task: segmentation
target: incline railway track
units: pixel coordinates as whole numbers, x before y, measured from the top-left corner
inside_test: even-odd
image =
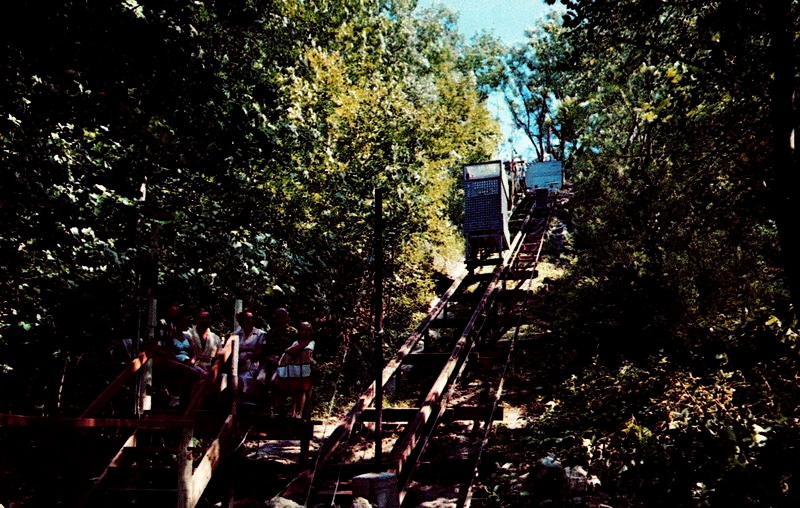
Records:
[[[197,383],[187,404],[179,409],[152,410],[131,418],[106,417],[111,400],[130,387],[140,373],[151,368],[159,356],[149,348],[140,354],[78,418],[39,418],[0,414],[0,428],[26,427],[38,431],[57,430],[64,438],[61,454],[67,474],[64,506],[239,506],[243,498],[254,498],[240,488],[243,482],[267,497],[278,495],[306,506],[327,505],[347,506],[354,497],[366,497],[379,506],[420,505],[432,490],[459,506],[469,506],[482,451],[488,441],[493,422],[503,417],[501,402],[505,372],[513,353],[521,312],[531,292],[530,287],[549,228],[552,207],[536,206],[535,195],[528,193],[516,207],[508,225],[513,238],[507,250],[472,263],[456,276],[449,289],[435,301],[427,315],[380,372],[382,404],[375,406],[376,382],[363,391],[351,408],[311,450],[314,429],[321,421],[273,419],[236,403],[238,342],[229,340],[211,372]],[[292,459],[267,466],[248,459],[244,473],[234,452],[248,439],[300,441]],[[117,437],[112,459],[82,474],[78,471],[86,440],[75,440],[68,432],[111,428]],[[380,448],[369,445],[380,441]]]
[[[512,354],[520,318],[519,308],[529,294],[524,285],[537,276],[536,266],[549,228],[550,209],[535,209],[534,196],[528,194],[516,208],[510,224],[514,238],[508,250],[498,256],[481,260],[481,270],[463,271],[433,306],[426,317],[384,367],[381,378],[387,401],[394,407],[382,409],[381,446],[389,450],[379,461],[367,453],[359,453],[370,440],[378,441],[374,435],[378,413],[374,405],[376,382],[369,386],[318,449],[313,466],[290,479],[280,495],[309,506],[320,504],[348,506],[352,497],[380,497],[381,490],[388,490],[388,496],[401,504],[417,506],[432,487],[425,478],[435,478],[438,495],[450,496],[458,506],[469,506],[472,494],[471,487],[494,420],[502,419],[501,399],[504,373]],[[430,461],[428,451],[435,437],[461,449],[459,457],[450,456],[438,464]],[[470,380],[480,385],[475,399],[459,403],[457,397]],[[458,434],[458,440],[446,436],[447,425]],[[510,329],[512,340],[497,340]],[[470,424],[474,431],[465,431],[464,422]]]

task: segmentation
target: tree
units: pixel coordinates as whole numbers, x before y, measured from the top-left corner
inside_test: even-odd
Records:
[[[796,262],[800,253],[795,239],[800,233],[800,223],[797,219],[795,211],[800,205],[794,191],[800,182],[800,161],[793,140],[800,124],[800,114],[798,110],[796,93],[799,68],[798,51],[792,35],[797,25],[798,16],[797,7],[793,2],[763,2],[770,39],[769,51],[767,56],[772,72],[772,85],[770,89],[773,132],[772,162],[774,169],[774,175],[770,182],[775,197],[775,213],[780,235],[783,258],[795,313],[800,309],[800,268]]]
[[[762,33],[753,11],[740,12],[753,30],[745,35],[728,32],[731,18],[726,6],[635,2],[628,5],[580,6],[565,18],[573,27],[563,44],[561,65],[572,76],[561,83],[562,111],[570,115],[568,123],[576,126],[577,144],[572,153],[577,213],[582,223],[576,235],[583,257],[585,288],[612,292],[623,299],[599,305],[584,315],[586,322],[615,321],[632,339],[645,328],[675,339],[695,335],[692,326],[724,328],[758,317],[749,314],[760,308],[767,313],[783,302],[780,280],[775,278],[775,234],[766,205],[770,201],[762,183],[768,176],[764,153],[769,126],[764,123],[766,103],[755,94],[767,76],[756,44]],[[586,305],[597,305],[598,301],[589,296]]]
[[[556,16],[552,14],[529,33],[528,43],[520,45],[509,52],[505,62],[503,90],[515,124],[519,128],[528,136],[534,148],[538,161],[543,161],[546,155],[552,156],[555,160],[564,160],[566,145],[572,141],[571,133],[563,128],[560,122],[568,117],[558,112],[567,97],[561,95],[567,85],[563,81],[567,79],[567,71],[569,46]]]
[[[765,466],[793,453],[800,435],[782,422],[795,420],[797,391],[792,372],[797,346],[796,324],[779,237],[784,234],[786,200],[776,200],[774,153],[775,125],[774,97],[784,97],[783,111],[792,113],[787,93],[788,75],[776,80],[770,45],[784,32],[765,3],[737,2],[566,1],[565,30],[557,43],[567,78],[559,83],[561,123],[574,126],[575,142],[569,153],[574,194],[570,217],[574,231],[574,262],[555,294],[561,343],[567,344],[560,416],[542,418],[537,428],[570,426],[561,436],[583,437],[583,445],[566,449],[571,461],[597,470],[602,480],[646,505],[728,504],[744,498],[770,506],[796,501],[796,488],[780,481],[788,472]],[[791,115],[783,117],[780,139],[786,142]],[[764,93],[779,81],[783,92],[771,98]],[[592,405],[596,395],[619,394],[602,400],[602,410]],[[790,153],[783,151],[783,168],[791,167]],[[789,12],[787,24],[797,25],[797,12]],[[666,469],[681,473],[663,477]]]
[[[715,172],[691,162],[697,169],[688,174],[681,172],[685,179],[716,175],[703,183],[713,193],[698,195],[698,203],[717,204],[725,201],[728,215],[735,211],[742,216],[734,221],[751,232],[773,230],[764,240],[768,245],[775,234],[769,220],[774,217],[782,227],[791,230],[793,221],[786,220],[786,210],[780,208],[764,209],[768,203],[791,203],[791,198],[772,198],[783,195],[787,180],[778,186],[776,175],[789,175],[781,169],[791,167],[791,162],[777,155],[768,133],[775,131],[775,117],[770,111],[791,111],[787,99],[786,85],[773,87],[768,47],[787,55],[771,28],[777,26],[768,19],[772,8],[750,2],[730,2],[699,5],[678,3],[628,2],[623,4],[603,2],[565,2],[570,9],[564,22],[580,35],[582,43],[574,36],[576,54],[590,55],[606,65],[605,69],[594,67],[598,76],[607,75],[613,83],[629,81],[626,76],[638,74],[637,67],[650,69],[657,80],[671,79],[674,86],[655,88],[653,78],[643,86],[652,93],[650,98],[629,97],[624,100],[651,128],[659,123],[674,127],[668,143],[659,146],[672,160],[681,152],[704,163],[711,158]],[[785,260],[789,287],[794,285],[793,262]],[[632,129],[620,131],[627,134],[628,143],[615,146],[629,146],[638,133]],[[784,9],[782,16],[791,23],[797,15]],[[618,56],[616,65],[608,66],[607,60],[611,53]],[[760,92],[769,89],[777,91],[771,99]],[[720,180],[725,182],[723,195],[718,193]],[[732,202],[725,196],[728,192],[737,197]],[[661,67],[653,62],[662,62],[672,69]],[[784,120],[783,133],[787,132],[788,124]],[[775,43],[765,47],[762,40]],[[758,251],[758,243],[748,248]],[[768,193],[764,191],[763,182],[768,184]],[[605,59],[596,57],[606,51]],[[703,218],[701,224],[712,222]],[[776,108],[780,99],[784,104]]]
[[[460,163],[488,156],[498,130],[482,103],[465,44],[453,28],[438,24],[449,15],[444,10],[415,15],[409,2],[300,2],[295,0],[182,3],[134,0],[112,5],[66,1],[15,4],[2,19],[3,79],[2,159],[4,164],[2,214],[6,229],[0,243],[6,277],[0,285],[2,370],[0,383],[25,386],[29,394],[3,389],[3,410],[53,412],[82,406],[97,390],[93,382],[80,383],[89,361],[101,362],[108,338],[145,336],[145,290],[152,290],[161,301],[179,299],[186,305],[211,308],[221,331],[229,326],[234,297],[267,312],[275,285],[295,314],[324,321],[332,336],[349,327],[363,325],[370,279],[371,201],[375,187],[386,186],[390,253],[401,263],[393,279],[397,322],[422,305],[430,285],[413,282],[434,263],[437,246],[458,243],[453,220],[460,198],[457,191]],[[69,400],[55,401],[61,378],[83,387],[81,393],[65,389]]]

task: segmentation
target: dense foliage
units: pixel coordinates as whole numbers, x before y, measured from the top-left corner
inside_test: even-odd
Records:
[[[431,283],[420,275],[443,265],[434,255],[445,247],[457,253],[458,168],[461,163],[488,156],[496,144],[497,126],[487,113],[476,75],[481,68],[480,50],[469,47],[454,30],[453,14],[442,9],[413,12],[411,2],[306,2],[297,0],[176,2],[130,0],[113,2],[56,1],[15,3],[3,15],[0,141],[3,163],[0,254],[4,275],[0,288],[0,410],[51,414],[84,404],[104,380],[86,380],[93,357],[102,363],[109,339],[146,336],[147,298],[212,309],[221,333],[229,331],[235,298],[265,315],[274,304],[287,303],[296,318],[317,319],[331,339],[323,348],[335,353],[334,337],[369,327],[374,190],[385,188],[387,295],[394,302],[386,326],[401,328],[430,296]],[[58,387],[73,380],[73,390]]]
[[[535,460],[551,453],[566,466],[589,471],[599,485],[595,501],[617,506],[794,506],[800,498],[799,472],[793,456],[799,444],[796,311],[792,304],[797,257],[781,237],[793,236],[796,220],[787,213],[798,171],[784,123],[798,124],[790,95],[797,87],[797,43],[780,30],[796,33],[800,18],[795,2],[690,2],[634,0],[621,1],[562,1],[567,8],[562,23],[548,21],[532,33],[531,44],[514,52],[515,69],[509,70],[509,82],[526,91],[530,105],[543,96],[530,114],[554,113],[552,124],[560,126],[574,193],[565,217],[571,232],[571,249],[560,258],[570,266],[548,297],[555,337],[543,346],[545,358],[528,358],[530,382],[547,388],[529,402],[530,422],[518,438],[528,445],[515,448],[516,478],[528,477],[496,492],[495,503],[512,506],[519,502],[573,503],[564,490],[537,493]],[[537,76],[542,69],[556,69],[558,81]]]
[[[370,327],[374,189],[385,188],[388,329],[401,330],[430,294],[430,270],[445,263],[438,253],[459,245],[458,166],[488,156],[497,143],[497,128],[482,104],[494,87],[502,88],[541,159],[548,155],[565,160],[574,193],[563,218],[570,232],[569,248],[550,261],[568,268],[547,295],[549,330],[538,356],[520,354],[516,382],[527,387],[528,422],[520,431],[504,429],[496,437],[514,439],[504,456],[511,466],[494,475],[489,505],[574,502],[535,483],[535,459],[551,454],[570,467],[588,470],[610,503],[621,506],[794,506],[800,498],[795,452],[800,446],[800,394],[796,376],[798,279],[797,158],[789,138],[796,121],[798,7],[791,1],[564,0],[564,19],[550,18],[532,32],[530,42],[497,59],[498,43],[484,36],[467,45],[454,31],[454,16],[446,10],[417,10],[411,1],[308,2],[303,0],[174,2],[126,0],[114,3],[52,0],[16,3],[3,11],[0,92],[0,151],[2,155],[0,265],[0,411],[68,414],[88,402],[115,368],[105,351],[110,338],[145,336],[148,297],[211,308],[225,332],[236,297],[263,312],[279,302],[324,327],[320,350],[332,357],[340,343],[355,345],[350,374],[357,377],[367,350],[359,341]],[[334,374],[347,370],[331,362],[319,371]]]

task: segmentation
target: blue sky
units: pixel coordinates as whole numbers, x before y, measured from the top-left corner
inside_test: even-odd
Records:
[[[492,32],[508,45],[526,41],[525,30],[535,25],[550,9],[543,0],[420,0],[418,5],[427,7],[435,5],[443,5],[459,13],[459,28],[468,38],[482,30],[487,30]]]
[[[419,0],[418,7],[431,7],[435,5],[443,5],[459,13],[458,28],[468,39],[484,30],[491,32],[507,45],[522,43],[526,41],[525,30],[532,27],[556,6],[550,7],[542,0]],[[523,133],[512,127],[510,114],[500,93],[489,97],[489,107],[493,116],[498,119],[503,127],[505,140],[498,148],[497,158],[510,159],[513,150],[529,160],[533,159],[531,144]]]

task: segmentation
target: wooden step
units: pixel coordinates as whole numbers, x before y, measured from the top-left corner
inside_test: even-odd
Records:
[[[483,282],[492,280],[493,276],[493,273],[480,273],[478,274],[471,274],[466,276],[462,282],[462,286],[468,286],[477,282]],[[485,260],[481,263],[487,265],[491,264],[495,265],[500,263],[499,259],[494,259],[490,260]],[[471,262],[471,264],[477,264],[480,262]]]
[[[414,353],[406,356],[403,361],[403,365],[414,365],[437,366],[441,367],[450,357],[450,353]]]
[[[504,303],[513,303],[523,301],[528,298],[533,296],[533,291],[528,290],[516,289],[506,289],[498,292],[498,300]]]
[[[526,270],[517,268],[519,269],[508,272],[505,276],[505,280],[523,280],[534,279],[538,277],[538,270]]]
[[[320,490],[316,493],[315,499],[316,505],[325,506],[351,506],[353,501],[353,493],[351,488],[347,487],[346,489],[340,489],[334,490],[330,489]]]

